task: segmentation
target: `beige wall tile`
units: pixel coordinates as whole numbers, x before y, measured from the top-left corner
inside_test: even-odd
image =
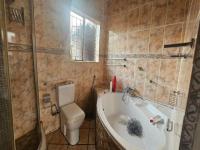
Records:
[[[145,83],[145,87],[144,96],[145,97],[152,100],[155,100],[156,96],[156,86],[149,82],[151,81],[147,80]]]
[[[178,68],[179,68],[177,60],[174,60],[171,59],[167,60],[162,60],[161,62],[160,73],[160,77],[163,78],[165,83],[163,84],[167,84],[167,85],[172,87],[176,87],[176,86],[178,82],[178,76],[179,72]]]
[[[200,0],[193,0],[192,3],[191,10],[189,18],[190,21],[195,21],[199,19],[200,18],[197,18],[200,13]]]
[[[141,30],[148,29],[149,29],[150,25],[151,25],[151,21],[152,7],[152,3],[149,3],[145,5],[144,4],[141,8],[140,6],[140,10],[139,13],[140,11],[139,16],[139,26]]]
[[[138,82],[145,81],[147,68],[147,60],[143,59],[137,59],[136,61],[135,68],[134,73],[135,71],[135,76],[134,80],[137,82],[138,80]]]
[[[145,0],[128,0],[128,3],[129,9],[133,9],[140,6],[145,3]]]
[[[161,86],[163,87],[157,86],[156,89],[156,101],[164,104],[169,104],[169,99],[170,89],[167,87],[165,87]]]
[[[152,27],[157,26],[165,25],[166,16],[167,6],[167,0],[155,0],[154,4],[153,2],[152,17]]]
[[[130,32],[128,35],[128,50],[127,50],[129,53],[142,54],[148,53],[149,49],[148,50],[149,46],[148,48],[149,38],[149,30],[143,30],[145,31]]]
[[[144,86],[145,81],[141,82],[137,81],[139,82],[136,81],[135,83],[135,87],[138,91],[140,94],[140,95],[144,95],[144,88],[145,84]]]
[[[162,52],[164,44],[164,38],[163,40],[164,36],[164,28],[155,28],[151,30],[150,35],[150,40],[149,49],[150,53],[158,53],[162,54]]]
[[[187,7],[186,4],[187,0],[169,0],[168,3],[167,18],[167,24],[177,23],[178,22],[182,22],[186,20],[186,15],[188,5]]]
[[[129,32],[134,31],[139,29],[139,8],[135,8],[137,9],[130,10],[128,13],[128,30]]]
[[[167,44],[171,44],[184,42],[183,41],[183,32],[184,34],[183,28],[183,24],[176,24],[174,25],[170,25],[165,27],[165,42],[163,43]],[[176,54],[180,51],[179,50],[178,48],[170,48],[168,49],[164,49],[164,54]]]

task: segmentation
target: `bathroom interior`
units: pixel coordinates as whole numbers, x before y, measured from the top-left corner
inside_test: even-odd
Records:
[[[0,27],[1,31],[0,48],[0,150],[7,150],[200,150],[200,145],[198,141],[200,137],[200,100],[199,96],[200,86],[200,0],[55,0],[0,0]]]

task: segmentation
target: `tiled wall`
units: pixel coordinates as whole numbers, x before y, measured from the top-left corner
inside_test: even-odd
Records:
[[[175,48],[165,49],[164,44],[180,43],[185,41],[187,42],[191,40],[189,35],[184,35],[187,28],[186,34],[189,34],[191,26],[187,20],[190,9],[191,1],[187,0],[124,0],[122,1],[118,0],[109,0],[107,4],[107,15],[108,45],[107,58],[127,58],[127,62],[116,60],[108,60],[107,62],[108,66],[105,67],[105,79],[110,80],[112,76],[116,75],[118,79],[118,89],[121,89],[126,86],[136,87],[144,97],[166,104],[175,105],[173,99],[175,94],[172,92],[180,90],[181,94],[178,96],[177,105],[181,108],[185,108],[187,98],[187,94],[190,78],[193,58],[189,58],[185,60],[174,58],[170,58],[169,55],[175,55],[180,52],[190,52],[191,56],[193,57],[194,49],[190,51],[190,48],[185,49]],[[111,66],[117,64],[124,64],[128,67],[125,68],[121,66]],[[149,83],[151,79],[154,83]],[[192,37],[194,37],[193,33]]]
[[[196,48],[194,59],[195,57],[194,62],[186,61],[182,60],[181,65],[181,70],[179,82],[178,87],[179,88],[183,90],[187,93],[189,92],[187,105],[185,118],[184,118],[182,134],[181,135],[181,139],[180,150],[182,150],[186,148],[195,150],[199,149],[199,136],[200,138],[199,131],[199,117],[198,117],[200,112],[194,110],[199,110],[198,92],[196,92],[199,88],[198,78],[199,70],[200,70],[198,66],[199,57],[200,41],[200,31],[198,31],[200,20],[200,0],[191,0],[190,3],[190,9],[188,14],[185,38],[186,41],[192,37],[197,37],[197,33],[198,35],[198,40],[196,44],[192,50],[193,52]],[[191,80],[190,87],[186,86],[186,83],[190,83],[189,82],[187,78],[187,74],[192,70],[192,76]],[[192,67],[192,63],[194,64]],[[193,118],[191,121],[191,117]]]
[[[95,63],[91,62],[89,63],[83,62],[84,63],[75,62],[71,61],[70,54],[69,31],[69,14],[71,6],[75,7],[85,13],[89,16],[97,20],[101,23],[101,32],[100,55],[102,55],[104,50],[104,5],[103,0],[94,1],[92,0],[88,1],[78,0],[74,1],[66,0],[56,0],[56,4],[54,0],[46,0],[42,1],[38,0],[35,0],[35,14],[36,34],[36,38],[37,56],[39,84],[40,106],[41,119],[44,123],[46,133],[55,130],[59,127],[59,116],[52,116],[51,113],[50,105],[43,102],[43,95],[49,92],[51,99],[52,103],[57,104],[56,92],[55,85],[60,82],[71,80],[75,82],[76,94],[76,103],[84,110],[86,110],[89,102],[88,96],[90,93],[93,77],[95,74],[97,78],[95,84],[101,84],[103,77],[103,59],[104,58],[100,57],[100,63]]]
[[[28,0],[16,0],[9,6],[15,8],[19,8],[24,7],[25,21],[25,25],[20,24],[15,22],[10,22],[7,17],[7,31],[8,41],[9,61],[9,65],[11,85],[12,101],[13,122],[15,139],[17,139],[35,128],[36,122],[36,101],[34,85],[33,63],[32,46],[31,32],[32,32],[31,28],[30,7]]]
[[[189,1],[189,10],[187,18],[186,26],[185,31],[185,35],[184,39],[186,43],[188,41],[192,38],[197,38],[198,31],[200,18],[200,0],[191,0],[193,1]],[[189,89],[190,79],[193,63],[194,62],[190,59],[186,60],[183,59],[181,60],[179,77],[178,88],[179,90],[184,92],[186,96],[187,94],[188,96]],[[184,109],[185,109],[187,101],[187,95],[183,101],[183,102],[179,101],[179,106]],[[184,51],[189,52],[193,54],[195,50],[196,46],[195,46],[191,49],[192,48],[186,49],[184,49]]]

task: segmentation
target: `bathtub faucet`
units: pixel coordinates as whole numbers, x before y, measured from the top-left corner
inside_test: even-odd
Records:
[[[135,89],[133,89],[129,87],[125,87],[127,88],[123,89],[123,94],[122,101],[124,101],[125,103],[127,94],[131,96],[132,97],[137,97],[142,99],[143,100],[142,96],[140,94],[137,90],[138,89],[133,88]]]
[[[164,124],[164,119],[159,115],[157,115],[155,116],[150,119],[150,123],[154,124],[152,125],[159,124]]]
[[[126,96],[129,92],[130,94],[130,91],[134,90],[133,89],[129,87],[127,87],[124,89],[123,89],[122,93],[123,91],[122,101],[126,102],[124,101],[126,101]]]

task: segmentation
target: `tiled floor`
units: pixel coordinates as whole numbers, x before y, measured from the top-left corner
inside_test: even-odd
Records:
[[[33,150],[37,149],[38,144],[39,146],[38,131],[36,127],[35,129],[27,133],[18,139],[15,140],[16,145],[16,149],[19,150]]]
[[[60,131],[61,130],[58,130],[54,132],[47,135],[47,138],[48,150],[95,150],[95,121],[93,120],[85,120],[83,124],[80,129],[80,140],[78,144],[79,145],[73,146],[69,145],[67,141]]]

